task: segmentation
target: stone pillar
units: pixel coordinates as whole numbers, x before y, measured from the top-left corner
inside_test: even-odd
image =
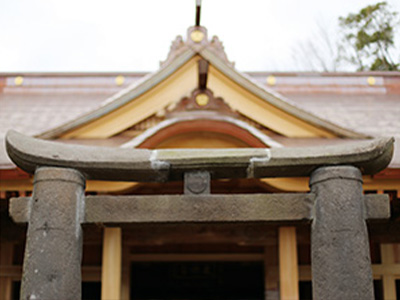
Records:
[[[332,167],[322,167],[313,172],[310,179],[311,192],[316,194],[315,213],[312,225],[311,236],[312,273],[313,299],[318,300],[328,299],[332,300],[353,299],[374,299],[373,288],[373,282],[367,229],[364,217],[364,207],[361,172],[354,166],[334,166]]]
[[[21,290],[21,299],[28,300],[37,299],[46,300],[65,299],[81,299],[81,271],[82,237],[81,221],[83,212],[85,179],[79,172],[73,169],[42,167],[35,171],[34,186],[31,204],[31,212],[29,221],[23,269],[23,278]]]

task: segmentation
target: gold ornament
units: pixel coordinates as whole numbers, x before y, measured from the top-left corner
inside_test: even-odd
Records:
[[[202,31],[198,30],[195,30],[191,32],[190,36],[193,42],[198,43],[202,41],[204,37],[204,33]]]
[[[115,79],[115,83],[119,86],[123,85],[123,84],[125,80],[124,76],[120,75],[118,75]]]
[[[204,106],[208,104],[209,102],[209,96],[207,94],[201,93],[202,94],[198,94],[195,99],[196,103],[200,106]]]
[[[372,86],[376,84],[376,79],[373,77],[371,76],[367,78],[367,81],[368,85]]]
[[[269,75],[271,76],[268,76],[266,82],[267,80],[267,84],[272,86],[276,84],[276,79],[273,75]]]
[[[21,86],[23,84],[24,78],[21,76],[17,76],[14,80],[15,85],[17,86]]]

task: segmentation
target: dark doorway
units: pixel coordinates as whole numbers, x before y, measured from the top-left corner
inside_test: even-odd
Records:
[[[154,299],[163,299],[168,300],[179,299],[196,300],[194,299],[214,300],[229,299],[234,300],[245,299],[249,300],[254,299],[264,299],[264,271],[262,262],[202,262],[138,262],[132,263],[131,270],[131,299],[137,300]]]
[[[101,299],[101,283],[99,282],[82,282],[82,300],[94,300]],[[20,281],[15,281],[13,282],[12,291],[12,300],[16,300],[20,299],[20,295],[21,283]]]

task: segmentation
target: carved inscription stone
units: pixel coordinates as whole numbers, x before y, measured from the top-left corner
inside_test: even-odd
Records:
[[[197,172],[186,172],[184,176],[184,194],[210,194],[210,173],[208,172],[204,172],[201,171]]]

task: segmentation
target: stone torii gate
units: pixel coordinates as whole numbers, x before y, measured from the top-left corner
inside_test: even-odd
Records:
[[[374,174],[385,168],[391,160],[393,149],[393,139],[370,140],[342,146],[303,148],[255,149],[210,149],[186,150],[182,149],[154,150],[92,147],[61,144],[32,138],[10,130],[6,139],[8,154],[16,165],[35,176],[32,197],[11,199],[10,213],[15,222],[29,222],[23,269],[21,299],[81,299],[81,281],[82,223],[124,224],[129,223],[178,223],[199,222],[212,223],[235,222],[264,222],[296,220],[312,220],[311,239],[313,290],[314,299],[374,299],[373,286],[366,219],[389,218],[389,199],[384,195],[362,195],[362,174]],[[275,194],[210,194],[210,179],[234,178],[295,177],[310,176],[311,193]],[[173,180],[184,180],[184,193],[180,195],[132,196],[84,196],[85,179],[122,181],[161,182]]]

